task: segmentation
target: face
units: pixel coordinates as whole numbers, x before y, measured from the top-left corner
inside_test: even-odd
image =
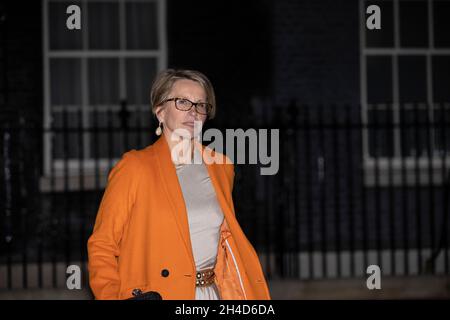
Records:
[[[202,126],[206,120],[207,115],[203,115],[196,112],[194,106],[188,111],[184,111],[178,110],[175,106],[175,101],[169,101],[157,107],[156,112],[159,121],[163,122],[163,127],[164,133],[167,137],[171,137],[173,132],[177,129],[185,129],[190,133],[190,137],[194,138],[194,121],[201,121]],[[184,98],[194,102],[206,102],[207,99],[205,91],[201,85],[194,81],[186,79],[180,79],[174,83],[168,95],[168,98]],[[183,134],[182,130],[175,132]]]

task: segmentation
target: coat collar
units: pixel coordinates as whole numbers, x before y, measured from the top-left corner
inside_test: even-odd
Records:
[[[171,157],[171,152],[164,133],[152,144],[156,157],[159,171],[161,178],[163,189],[169,199],[170,205],[178,227],[182,236],[186,249],[194,261],[188,221],[187,211],[181,188],[173,161]],[[227,178],[225,170],[220,164],[212,161],[224,157],[213,150],[205,146],[195,139],[194,145],[201,153],[213,186],[215,190],[218,202],[224,215],[224,223],[222,226],[221,231],[227,230],[230,222],[234,223],[234,207],[232,201],[232,197],[227,190]]]

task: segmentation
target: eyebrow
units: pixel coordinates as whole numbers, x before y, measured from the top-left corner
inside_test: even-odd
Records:
[[[192,101],[190,98],[185,97],[187,96],[180,95],[177,97],[184,99]],[[206,101],[202,101],[202,99],[198,99],[200,100],[194,101],[193,102],[197,103],[202,102],[206,102],[207,99],[204,100]]]

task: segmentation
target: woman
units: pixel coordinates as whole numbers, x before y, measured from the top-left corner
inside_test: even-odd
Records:
[[[212,150],[199,142],[193,124],[196,120],[200,125],[215,115],[215,97],[213,88],[207,77],[198,71],[169,69],[160,73],[152,84],[151,95],[152,111],[160,123],[156,132],[160,136],[155,143],[143,149],[127,151],[109,173],[107,185],[98,212],[93,232],[88,242],[90,286],[97,299],[125,299],[139,296],[148,291],[158,292],[163,299],[271,299],[257,254],[240,227],[235,215],[232,194],[234,175],[234,166],[228,157]]]

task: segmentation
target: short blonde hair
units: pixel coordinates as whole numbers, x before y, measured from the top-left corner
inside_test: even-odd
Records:
[[[213,87],[209,79],[202,73],[196,70],[178,69],[166,69],[159,73],[155,78],[151,87],[150,96],[151,108],[153,115],[156,115],[156,109],[164,100],[168,98],[168,95],[173,85],[177,80],[186,79],[194,81],[200,84],[205,91],[207,100],[206,102],[210,103],[212,107],[210,114],[208,115],[208,119],[214,118],[216,111],[216,101]]]

